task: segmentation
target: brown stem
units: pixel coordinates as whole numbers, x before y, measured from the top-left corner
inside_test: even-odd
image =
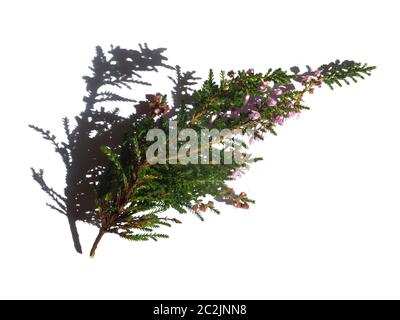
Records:
[[[101,228],[93,244],[92,248],[90,252],[90,257],[93,258],[94,258],[97,247],[104,234],[107,233],[102,229]]]

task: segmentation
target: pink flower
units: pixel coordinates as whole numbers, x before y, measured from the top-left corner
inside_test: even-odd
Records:
[[[272,97],[269,97],[267,101],[267,105],[271,107],[276,106],[277,104],[277,100]]]
[[[299,118],[300,114],[299,112],[289,112],[288,115],[289,118],[293,118],[294,117]]]
[[[277,88],[273,90],[273,94],[277,96],[280,96],[282,93],[282,89],[278,88]]]
[[[267,87],[272,87],[272,82],[270,81],[264,81],[263,85]]]
[[[273,121],[274,121],[280,125],[284,125],[283,124],[285,120],[286,119],[282,116],[274,116],[272,117]]]
[[[269,89],[268,88],[266,85],[261,85],[263,86],[259,86],[259,88],[258,88],[260,92],[264,93],[265,92]]]
[[[317,69],[314,73],[315,77],[317,77],[321,76],[321,70]]]
[[[301,83],[304,85],[310,80],[310,76],[308,75],[306,75],[302,77]]]
[[[249,119],[253,121],[259,119],[261,115],[260,114],[259,112],[255,111],[251,111],[251,113],[249,115]]]

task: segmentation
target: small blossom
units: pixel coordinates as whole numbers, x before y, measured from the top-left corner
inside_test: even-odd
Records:
[[[267,101],[267,105],[271,107],[276,106],[277,104],[277,100],[272,97],[269,97]]]
[[[289,118],[295,118],[293,117],[298,118],[299,118],[300,114],[299,112],[289,112],[288,115]]]
[[[249,204],[247,203],[243,203],[245,204],[241,204],[241,208],[245,209],[249,209]]]
[[[272,120],[273,118],[273,122],[274,121],[280,125],[283,125],[284,121],[285,120],[283,116],[273,116]]]
[[[230,77],[233,78],[235,74],[236,73],[232,70],[231,70],[226,74]]]
[[[249,75],[253,75],[254,73],[254,69],[251,68],[249,69],[245,72]]]
[[[315,80],[314,86],[321,87],[322,85],[322,81],[321,80],[317,80],[316,82]]]
[[[277,88],[273,90],[273,94],[277,96],[280,96],[282,93],[282,89],[278,88]]]
[[[260,113],[256,111],[252,111],[249,115],[249,119],[253,121],[259,119],[261,115],[260,114]]]
[[[258,86],[260,87],[258,88],[260,92],[264,93],[265,92],[268,90],[268,87],[264,85],[260,85],[262,86]]]
[[[293,108],[294,107],[293,103],[288,103],[287,106],[289,108]]]
[[[301,82],[303,85],[307,83],[309,81],[310,77],[309,75],[306,75],[302,77]]]
[[[242,192],[238,195],[244,198],[248,197],[246,196],[248,195],[244,192]]]
[[[263,85],[270,88],[271,86],[272,88],[272,82],[270,81],[265,81],[264,80]]]
[[[150,114],[153,117],[158,116],[158,115],[167,113],[169,111],[169,107],[166,101],[165,97],[158,93],[155,95],[148,95],[146,96],[148,100],[148,105],[151,111]]]

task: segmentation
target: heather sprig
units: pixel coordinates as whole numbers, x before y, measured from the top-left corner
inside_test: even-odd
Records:
[[[174,86],[171,99],[165,94],[154,92],[137,103],[133,112],[127,117],[120,116],[118,107],[107,113],[102,103],[132,103],[136,101],[112,90],[148,84],[141,79],[141,72],[155,71],[159,67],[173,69],[165,63],[166,58],[161,55],[164,49],[151,50],[146,46],[141,46],[139,51],[112,47],[107,55],[99,46],[91,68],[92,74],[85,77],[87,92],[85,97],[86,109],[77,120],[77,126],[71,130],[68,119],[64,119],[64,126],[68,139],[68,143],[58,143],[48,131],[32,126],[37,131],[47,140],[51,142],[66,164],[68,185],[65,199],[45,184],[42,171],[33,171],[35,179],[68,217],[79,218],[99,228],[99,233],[92,247],[90,255],[94,256],[98,245],[104,234],[111,233],[133,241],[155,240],[168,237],[162,232],[157,232],[158,228],[181,222],[177,219],[166,216],[164,212],[171,208],[182,214],[191,213],[203,220],[206,212],[220,213],[219,203],[247,210],[254,201],[244,191],[236,192],[228,184],[242,175],[260,158],[250,156],[249,142],[260,140],[268,133],[276,134],[276,127],[308,108],[303,98],[325,84],[332,88],[336,85],[348,84],[369,75],[374,67],[352,61],[334,62],[301,73],[295,67],[288,71],[280,69],[269,69],[265,72],[257,72],[253,69],[221,72],[217,78],[212,69],[199,89],[195,89],[197,79],[192,71],[183,73],[180,67],[175,67],[176,76],[172,78]],[[163,143],[169,146],[175,144],[177,150],[185,150],[182,154],[171,148],[160,153],[165,156],[165,161],[155,163],[148,158],[148,151],[153,143],[146,138],[151,130],[170,132],[172,122],[177,133],[187,130],[198,134],[194,140],[186,141],[169,134],[165,136]],[[201,143],[203,130],[216,130],[222,133],[215,139],[211,139],[205,148]],[[226,161],[228,152],[234,148],[241,161]],[[84,211],[77,201],[85,196],[92,200]],[[88,153],[84,168],[78,164],[78,155]],[[214,163],[207,158],[215,151],[221,161]],[[189,161],[179,161],[183,154]],[[236,132],[233,135],[221,132]]]

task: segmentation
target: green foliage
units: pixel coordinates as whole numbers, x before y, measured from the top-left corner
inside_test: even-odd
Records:
[[[153,233],[134,234],[129,232],[121,234],[120,235],[120,236],[129,240],[134,241],[146,241],[151,239],[152,240],[156,241],[160,238],[168,238],[169,236],[165,234]]]
[[[285,85],[290,84],[294,77],[294,75],[287,74],[289,73],[285,71],[284,71],[280,68],[274,70],[271,68],[270,68],[265,75],[264,78],[270,81],[272,81],[280,85]]]

